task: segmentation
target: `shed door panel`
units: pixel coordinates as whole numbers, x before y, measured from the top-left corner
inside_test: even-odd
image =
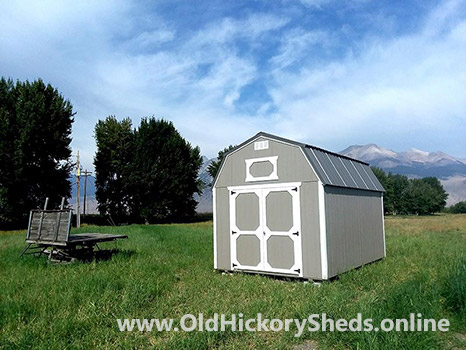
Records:
[[[248,186],[237,188],[230,188],[230,212],[232,269],[241,269],[302,275],[299,193],[299,184],[288,185],[284,184],[280,186],[269,187],[263,186],[258,187]]]
[[[230,218],[232,269],[239,268],[254,270],[263,270],[263,244],[262,240],[263,238],[261,205],[260,204],[262,195],[261,191],[247,190],[230,191]]]
[[[262,194],[263,198],[265,258],[264,261],[266,271],[285,273],[292,273],[301,274],[302,270],[300,224],[300,213],[299,186],[288,186],[288,187],[269,189],[264,189]]]

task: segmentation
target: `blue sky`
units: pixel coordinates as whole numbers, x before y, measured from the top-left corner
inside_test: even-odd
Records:
[[[209,157],[213,157],[223,146],[239,143],[261,130],[337,151],[353,144],[375,143],[399,151],[413,147],[428,151],[441,150],[458,157],[466,158],[466,1],[443,1],[308,0],[242,1],[104,1],[5,1],[0,4],[0,74],[14,79],[33,80],[40,77],[54,86],[73,104],[76,113],[73,131],[73,150],[80,149],[85,167],[91,168],[95,147],[93,129],[97,120],[113,114],[120,118],[130,116],[136,126],[142,116],[163,117],[173,122],[182,135]]]

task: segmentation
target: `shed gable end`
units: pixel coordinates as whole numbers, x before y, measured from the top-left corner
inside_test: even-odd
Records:
[[[227,155],[220,169],[215,183],[215,187],[237,186],[255,183],[272,183],[302,181],[319,181],[301,147],[270,138],[260,136],[253,139]]]

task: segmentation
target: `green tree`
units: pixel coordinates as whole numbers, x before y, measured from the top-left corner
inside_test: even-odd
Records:
[[[417,214],[421,215],[430,214],[441,211],[445,206],[448,195],[438,179],[434,177],[429,177],[421,179],[410,179],[403,175],[389,173],[387,174],[380,168],[372,167],[374,173],[384,187],[386,191],[384,195],[384,212],[394,214]]]
[[[454,205],[450,206],[449,211],[449,212],[457,214],[466,214],[466,201],[462,201],[460,202],[459,202]]]
[[[389,177],[392,179],[393,187],[393,214],[409,214],[409,204],[410,200],[409,193],[409,180],[406,176],[397,174],[393,174],[389,173]]]
[[[434,177],[426,177],[421,180],[432,189],[432,194],[430,206],[428,209],[429,213],[439,212],[446,207],[446,201],[448,197],[448,193],[444,189],[438,178]]]
[[[198,177],[198,172],[202,163],[199,147],[194,147],[181,136],[172,123],[164,120],[157,120],[153,118],[144,118],[135,133],[134,150],[135,157],[132,167],[131,185],[132,201],[132,213],[147,222],[157,222],[163,220],[177,221],[194,214],[197,203],[193,198],[194,193],[201,193],[202,183]]]
[[[210,163],[207,169],[207,171],[214,180],[217,174],[220,169],[220,167],[226,154],[236,147],[237,146],[230,145],[229,146],[218,152],[218,154],[217,158]]]
[[[98,202],[98,209],[101,214],[106,215],[110,215],[113,220],[117,222],[125,221],[130,213],[129,203],[131,197],[128,189],[129,181],[130,168],[133,157],[133,144],[134,134],[132,128],[132,121],[128,118],[124,119],[120,122],[113,116],[109,116],[103,121],[99,120],[96,125],[94,134],[97,146],[97,151],[94,158],[94,162],[96,177],[96,198]]]
[[[59,92],[49,84],[45,85],[41,79],[31,82],[15,82],[1,78],[0,84],[0,226],[24,226],[30,209],[43,205],[45,198],[49,196],[49,207],[57,206],[63,197],[69,198],[71,187],[68,178],[72,166],[71,159],[71,129],[74,115],[71,103],[63,98]]]
[[[198,177],[198,172],[202,162],[199,147],[193,147],[180,135],[171,122],[149,118],[142,119],[140,126],[136,130],[132,129],[131,120],[125,119],[120,122],[110,115],[106,120],[98,122],[95,129],[95,136],[97,143],[97,151],[94,160],[96,175],[96,196],[99,203],[99,211],[103,214],[111,215],[114,221],[119,222],[130,220],[134,222],[157,222],[169,220],[176,221],[194,214],[197,203],[193,198],[194,193],[200,193],[202,184]]]
[[[375,167],[371,167],[375,175],[383,186],[385,190],[383,201],[384,205],[384,213],[388,214],[392,214],[394,211],[394,202],[395,204],[394,195],[394,187],[392,174],[390,173],[387,175],[381,168]]]

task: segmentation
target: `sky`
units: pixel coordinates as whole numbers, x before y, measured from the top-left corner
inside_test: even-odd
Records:
[[[183,137],[201,149],[201,153],[210,158],[226,146],[240,143],[260,131],[264,131],[338,152],[351,145],[374,143],[399,152],[414,147],[426,151],[443,151],[457,157],[466,158],[466,1],[396,0],[273,0],[242,0],[78,1],[19,1],[0,2],[0,75],[22,81],[40,78],[55,87],[72,103],[75,116],[72,147],[74,152],[79,148],[84,168],[91,169],[96,148],[93,133],[96,122],[112,114],[121,119],[129,116],[136,127],[142,117],[163,118],[172,121]]]

